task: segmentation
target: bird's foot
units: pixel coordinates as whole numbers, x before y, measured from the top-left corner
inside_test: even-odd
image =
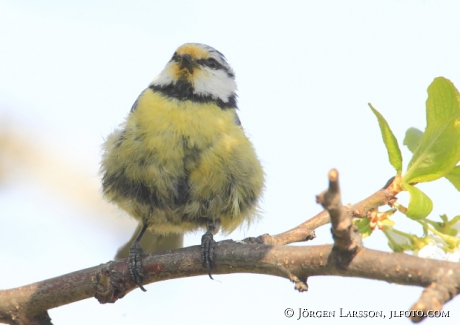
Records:
[[[142,258],[145,253],[144,251],[138,242],[134,242],[129,250],[128,263],[131,276],[134,281],[143,292],[147,291],[142,285],[142,281],[145,276],[142,269]]]
[[[201,255],[203,267],[208,271],[208,274],[211,279],[213,279],[211,275],[211,271],[214,266],[214,253],[216,245],[212,232],[208,231],[202,236],[201,247]]]

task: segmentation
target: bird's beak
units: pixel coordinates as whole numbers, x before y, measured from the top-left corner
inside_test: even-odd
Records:
[[[190,54],[184,54],[181,56],[180,63],[180,70],[187,69],[190,74],[194,73],[193,72],[193,65],[192,58]]]

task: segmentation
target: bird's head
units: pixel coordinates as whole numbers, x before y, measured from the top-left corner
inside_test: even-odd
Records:
[[[164,69],[152,82],[150,86],[151,87],[173,97],[181,99],[201,99],[205,100],[209,98],[220,101],[224,103],[235,102],[235,98],[236,84],[234,78],[234,72],[227,62],[223,54],[211,47],[207,45],[195,43],[187,43],[178,48]]]

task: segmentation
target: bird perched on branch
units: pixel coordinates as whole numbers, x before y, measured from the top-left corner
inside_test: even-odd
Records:
[[[250,222],[257,214],[258,203],[264,184],[263,170],[251,143],[245,135],[237,114],[236,86],[234,73],[222,53],[205,44],[187,43],[178,48],[164,69],[137,98],[125,122],[106,139],[101,166],[103,195],[140,222],[140,231],[130,247],[128,261],[131,275],[136,284],[143,290],[142,282],[143,278],[142,259],[144,252],[139,243],[147,229],[168,244],[161,247],[168,250],[181,244],[181,238],[185,232],[194,231],[201,228],[207,230],[202,238],[202,261],[209,274],[214,264],[214,252],[215,242],[212,236],[220,229],[225,233],[230,233],[245,221]]]

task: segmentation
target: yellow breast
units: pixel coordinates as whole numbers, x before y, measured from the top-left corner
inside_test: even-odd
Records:
[[[263,187],[263,172],[252,145],[245,135],[242,128],[235,124],[235,109],[222,109],[212,103],[199,103],[166,98],[148,88],[140,97],[136,108],[128,117],[123,134],[119,132],[108,139],[103,164],[106,174],[117,175],[111,182],[121,182],[117,185],[106,187],[105,194],[136,218],[149,223],[163,224],[166,232],[176,232],[195,229],[202,226],[207,218],[219,218],[224,231],[230,232],[243,221],[248,220],[253,216]]]

